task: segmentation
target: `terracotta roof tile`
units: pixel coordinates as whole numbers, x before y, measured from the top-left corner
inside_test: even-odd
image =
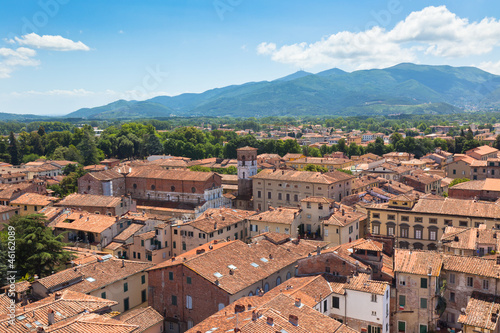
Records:
[[[43,195],[35,193],[26,193],[15,199],[10,202],[11,205],[31,205],[46,206],[54,202],[59,200],[60,199],[54,197],[50,197]]]
[[[71,207],[110,207],[110,208],[119,206],[121,202],[121,197],[106,196],[102,195],[97,195],[83,194],[73,193],[64,198],[64,199],[56,204],[56,206]]]
[[[499,318],[498,314],[500,310],[500,297],[489,294],[485,294],[474,291],[469,300],[464,314],[460,315],[457,322],[462,324],[492,331],[496,331]]]

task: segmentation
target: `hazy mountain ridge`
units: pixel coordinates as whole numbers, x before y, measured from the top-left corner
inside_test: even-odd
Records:
[[[433,66],[404,63],[384,69],[361,70],[350,73],[335,68],[315,74],[300,71],[273,81],[252,82],[213,89],[198,94],[190,93],[171,97],[167,96],[160,96],[141,102],[120,100],[101,107],[81,109],[66,115],[73,118],[78,117],[90,119],[137,118],[180,116],[232,116],[236,117],[294,115],[354,115],[408,113],[451,113],[462,112],[461,108],[473,106],[486,108],[500,106],[500,77],[472,67]]]

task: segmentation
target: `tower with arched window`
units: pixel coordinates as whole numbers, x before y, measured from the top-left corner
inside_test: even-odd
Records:
[[[238,209],[250,209],[249,203],[252,196],[252,179],[251,177],[257,174],[257,148],[247,146],[237,149],[238,189],[238,195],[236,204]]]

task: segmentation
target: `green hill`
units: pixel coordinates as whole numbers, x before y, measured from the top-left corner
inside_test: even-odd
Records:
[[[350,73],[335,68],[315,74],[301,71],[273,81],[254,82],[214,89],[198,94],[183,94],[176,96],[159,96],[143,102],[121,100],[101,107],[79,110],[66,116],[93,119],[97,119],[182,116],[220,116],[253,117],[291,115],[360,115],[404,113],[413,114],[444,114],[461,112],[465,108],[483,108],[498,107],[500,103],[500,77],[472,67],[432,66],[405,63],[384,69],[361,70]]]

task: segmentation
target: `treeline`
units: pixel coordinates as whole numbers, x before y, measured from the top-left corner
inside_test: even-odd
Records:
[[[452,153],[461,153],[484,143],[474,140],[474,133],[465,126],[448,135],[457,137],[451,140],[425,138],[421,139],[414,138],[420,131],[429,132],[431,127],[421,121],[417,126],[417,132],[406,127],[406,139],[398,132],[390,132],[401,128],[395,127],[384,131],[391,135],[390,145],[385,145],[381,138],[365,147],[354,144],[347,146],[344,140],[340,140],[338,144],[319,148],[301,147],[296,140],[280,140],[268,139],[258,140],[252,135],[238,136],[234,131],[218,129],[207,132],[194,127],[173,127],[171,121],[155,120],[141,121],[107,126],[99,137],[96,137],[93,129],[94,121],[81,127],[61,122],[33,122],[26,125],[17,136],[12,130],[8,137],[0,137],[0,160],[14,164],[26,163],[41,158],[76,161],[84,165],[96,164],[105,158],[143,158],[150,155],[168,154],[198,159],[213,157],[228,158],[236,158],[236,149],[245,146],[257,147],[259,153],[273,153],[283,156],[287,153],[302,153],[307,156],[322,156],[339,150],[350,156],[371,153],[381,155],[393,151],[397,151],[413,153],[418,158],[439,147]],[[325,125],[340,127],[368,124],[379,126],[391,125],[392,120],[388,119],[381,121],[370,118],[361,120],[353,117],[353,123],[341,118],[326,120]],[[233,123],[243,128],[265,126],[253,119],[247,119],[240,123]],[[292,122],[297,120],[284,117],[279,120]],[[496,140],[495,146],[500,149],[500,141]],[[492,117],[488,119],[493,123],[497,120]],[[412,125],[421,120],[414,119]],[[483,126],[493,126],[489,123]]]

